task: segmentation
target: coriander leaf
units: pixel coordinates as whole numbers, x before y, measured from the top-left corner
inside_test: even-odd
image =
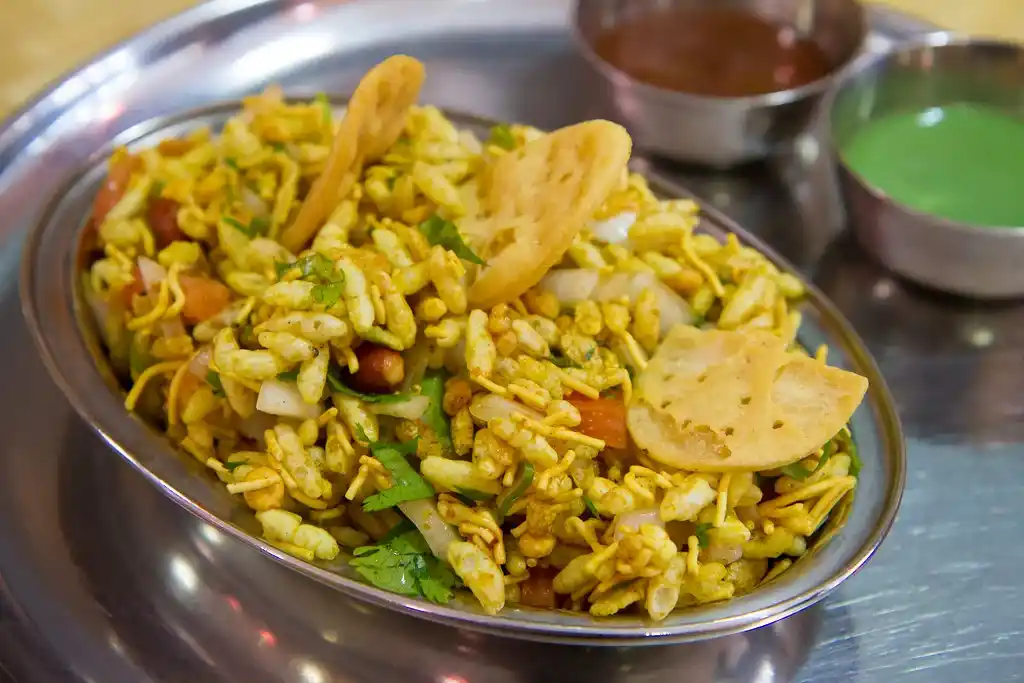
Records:
[[[274,151],[281,152],[286,151],[286,145],[281,142],[270,142],[270,146]]]
[[[383,539],[375,545],[355,549],[353,558],[349,563],[362,576],[375,586],[400,594],[415,597],[422,597],[430,601],[443,604],[451,600],[454,589],[460,585],[458,578],[442,561],[432,555],[423,537],[413,528],[391,535],[404,524],[399,524]]]
[[[232,472],[239,467],[243,465],[247,465],[249,463],[246,461],[228,461],[222,463],[223,467],[227,470]]]
[[[389,549],[380,549],[372,553],[365,553],[354,558],[348,563],[355,568],[357,572],[372,584],[387,591],[411,597],[416,597],[420,595],[419,582],[406,565],[407,561]]]
[[[700,523],[696,525],[696,529],[694,535],[697,537],[699,546],[705,548],[709,547],[710,541],[709,543],[708,531],[714,526],[709,523]]]
[[[812,472],[808,470],[798,462],[781,467],[780,470],[783,474],[797,480],[804,480],[812,474]]]
[[[370,512],[386,509],[407,501],[430,498],[436,495],[433,487],[415,471],[401,451],[391,446],[371,449],[371,454],[387,469],[391,476],[392,484],[390,488],[368,497],[363,502],[363,510]]]
[[[313,277],[318,278],[325,282],[329,281],[334,282],[342,278],[335,271],[335,265],[329,258],[318,252],[314,252],[299,259],[297,263],[301,273],[302,277],[307,278]]]
[[[428,408],[421,417],[422,422],[430,429],[446,454],[453,454],[454,448],[451,436],[450,420],[443,410],[443,404],[444,386],[448,375],[444,370],[428,372],[421,381],[421,394],[429,398]]]
[[[856,446],[851,437],[847,443],[847,451],[851,459],[850,474],[855,477],[858,477],[863,466],[863,462],[860,457]]]
[[[418,438],[403,442],[371,441],[361,426],[356,424],[356,436],[360,442],[366,444],[373,456],[379,450],[388,449],[397,451],[403,455],[410,456],[417,453]]]
[[[583,497],[583,501],[587,509],[591,514],[594,518],[601,519],[601,515],[595,504],[588,496],[584,495]]]
[[[488,143],[492,144],[507,150],[515,149],[517,142],[509,124],[500,124],[492,127]]]
[[[137,377],[143,373],[147,368],[154,364],[155,361],[148,349],[140,344],[141,336],[133,336],[129,348],[128,360],[129,364],[129,368],[133,378]]]
[[[322,111],[322,119],[324,127],[330,127],[332,123],[332,112],[331,105],[325,93],[318,93],[315,97],[315,101],[320,104]]]
[[[226,395],[220,376],[217,372],[210,370],[206,376],[206,381],[211,387],[215,396],[222,397]]]
[[[395,403],[408,400],[412,394],[404,393],[380,394],[371,394],[360,392],[345,385],[342,380],[341,373],[338,367],[333,365],[328,369],[327,381],[332,391],[356,398],[368,403]]]
[[[584,357],[587,361],[591,360],[596,352],[596,346],[591,348],[585,353]]]
[[[298,376],[298,372],[297,368],[292,370],[282,372],[277,375],[277,379],[283,381],[296,381]]]
[[[422,569],[417,568],[416,574],[423,597],[432,602],[440,604],[445,604],[453,598],[453,591],[460,583],[453,571],[443,562],[432,555],[422,555]]]
[[[236,160],[232,157],[227,157],[223,159],[225,164],[226,165],[231,168],[237,172],[240,172],[240,168],[238,165]]]
[[[250,238],[254,238],[264,234],[269,224],[263,219],[255,219],[247,225],[230,216],[223,216],[222,219],[226,224],[241,232]]]
[[[568,368],[581,368],[582,366],[565,356],[555,356],[554,355],[548,358],[548,360],[557,367],[565,369]]]
[[[494,494],[489,493],[466,487],[455,486],[455,490],[459,497],[466,499],[471,503],[476,502],[484,502],[494,498]]]
[[[425,236],[431,245],[439,245],[454,253],[460,258],[479,265],[486,265],[484,261],[475,254],[464,241],[455,224],[435,214],[419,225],[419,229]]]
[[[527,461],[523,461],[519,472],[511,487],[498,496],[496,500],[497,513],[500,524],[508,513],[515,501],[525,494],[534,481],[535,469],[532,463]]]
[[[270,220],[265,217],[256,217],[251,220],[249,227],[250,231],[257,235],[265,236],[267,234],[270,227]]]
[[[247,323],[241,329],[239,333],[239,344],[243,347],[250,349],[255,349],[260,347],[257,336],[252,325]]]
[[[158,180],[153,183],[150,190],[150,197],[159,198],[163,190],[167,183]]]
[[[275,264],[275,268],[276,274],[279,279],[296,266],[296,263],[290,263],[278,261]]]
[[[399,536],[411,531],[416,531],[415,525],[409,520],[403,517],[400,521],[390,528],[386,534],[377,542],[380,544],[387,544]]]
[[[311,295],[314,301],[327,307],[335,305],[341,298],[343,294],[343,283],[339,281],[315,285],[311,291]]]
[[[833,439],[831,440],[823,447],[817,463],[813,470],[807,470],[800,462],[785,466],[780,469],[785,475],[798,480],[804,480],[818,471],[824,466],[836,451],[836,445]]]

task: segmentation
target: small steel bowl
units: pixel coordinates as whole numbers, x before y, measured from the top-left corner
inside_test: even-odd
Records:
[[[887,535],[899,507],[906,471],[904,437],[895,404],[877,365],[848,322],[814,285],[806,282],[807,297],[800,307],[803,318],[798,340],[808,349],[828,344],[830,363],[862,374],[871,382],[868,394],[850,422],[863,464],[854,501],[846,497],[810,542],[806,554],[781,576],[754,591],[727,601],[678,610],[659,624],[635,614],[599,619],[583,614],[510,605],[498,616],[486,615],[474,601],[460,596],[449,605],[438,605],[388,592],[364,583],[342,556],[331,562],[305,563],[264,542],[252,511],[192,457],[181,453],[169,439],[138,415],[125,411],[123,389],[114,374],[82,290],[81,275],[92,245],[86,238],[85,221],[104,176],[109,149],[101,151],[72,177],[44,209],[24,248],[20,292],[28,327],[48,369],[79,415],[122,457],[175,502],[224,533],[254,547],[284,565],[352,597],[420,618],[501,636],[563,644],[621,646],[700,641],[749,630],[776,622],[817,602],[864,565]],[[241,107],[234,101],[143,123],[110,141],[137,150],[205,126],[217,130]],[[712,207],[703,207],[700,230],[722,240],[730,233],[763,254],[781,270],[798,276],[794,268],[761,241]],[[638,159],[634,167],[648,176],[652,190],[663,197],[692,197],[687,191],[654,174]],[[446,111],[455,125],[484,134],[498,122]]]
[[[982,298],[1004,298],[1024,295],[1024,226],[1008,227],[973,226],[915,210],[896,202],[846,165],[841,148],[867,123],[890,114],[913,112],[956,103],[978,103],[1024,117],[1024,45],[954,37],[948,34],[933,34],[864,60],[829,99],[828,112],[832,153],[837,163],[840,188],[849,215],[851,228],[860,244],[889,269],[920,284],[959,295]]]
[[[858,55],[869,31],[864,8],[855,0],[576,0],[573,16],[573,34],[577,46],[604,86],[598,100],[604,111],[598,113],[626,124],[639,148],[676,160],[723,168],[765,158],[800,135],[812,121],[818,103],[835,78]],[[745,10],[778,24],[794,28],[799,35],[811,38],[823,51],[832,68],[828,76],[797,88],[747,97],[713,97],[668,90],[636,80],[599,56],[593,47],[597,36],[618,24],[651,12],[673,8],[698,8],[702,7],[727,7]]]

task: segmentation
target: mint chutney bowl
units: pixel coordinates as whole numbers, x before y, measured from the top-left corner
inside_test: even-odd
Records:
[[[863,58],[827,100],[831,150],[837,165],[840,190],[852,230],[861,246],[896,274],[931,288],[967,297],[992,299],[1024,296],[1024,45],[956,37],[938,32],[897,46],[893,50]]]

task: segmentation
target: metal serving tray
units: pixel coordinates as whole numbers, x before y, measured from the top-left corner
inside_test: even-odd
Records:
[[[674,167],[665,170],[767,240],[810,274],[853,322],[879,361],[900,405],[909,437],[910,475],[900,521],[874,563],[823,604],[769,627],[696,645],[650,648],[567,648],[507,640],[410,619],[353,602],[273,563],[176,507],[109,451],[73,414],[40,365],[20,318],[15,287],[22,236],[53,192],[111,139],[141,121],[249,93],[272,80],[294,92],[349,91],[369,64],[399,50],[425,59],[430,75],[422,100],[464,111],[551,127],[589,116],[585,72],[567,41],[567,3],[560,0],[367,0],[353,3],[214,0],[149,31],[63,81],[0,129],[0,319],[8,323],[0,344],[5,375],[0,394],[4,442],[0,470],[0,661],[17,681],[437,681],[771,681],[1014,680],[1020,659],[1022,549],[1014,541],[1023,524],[1024,404],[1019,377],[1024,361],[1024,306],[983,307],[935,297],[895,281],[866,261],[844,235],[828,168],[811,137],[778,164],[723,176]],[[889,13],[876,12],[873,47],[926,28]]]

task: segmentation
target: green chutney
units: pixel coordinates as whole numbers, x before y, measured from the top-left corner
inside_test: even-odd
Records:
[[[984,226],[1024,226],[1024,121],[989,107],[967,104],[956,104],[913,113],[885,116],[869,123],[841,148],[847,165],[869,183],[899,203],[922,212],[966,223]]]

